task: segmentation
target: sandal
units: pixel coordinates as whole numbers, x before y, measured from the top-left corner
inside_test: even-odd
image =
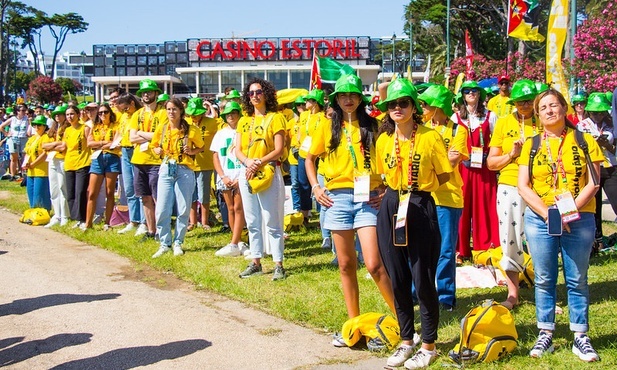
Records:
[[[187,227],[187,231],[191,231],[197,226],[194,224],[189,224]]]

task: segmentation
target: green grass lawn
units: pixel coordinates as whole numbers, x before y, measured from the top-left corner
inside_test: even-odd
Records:
[[[238,275],[248,264],[242,257],[222,258],[214,256],[214,252],[229,241],[229,234],[216,233],[219,227],[214,227],[213,231],[195,230],[187,234],[184,257],[173,257],[170,252],[157,260],[150,257],[159,247],[155,241],[140,243],[138,238],[102,231],[98,225],[94,230],[83,232],[64,227],[55,230],[87,243],[107,249],[130,259],[136,271],[148,266],[160,271],[171,273],[201,289],[217,293],[293,322],[321,332],[333,332],[338,330],[347,318],[342,294],[338,269],[330,264],[333,257],[331,253],[320,248],[321,236],[317,228],[305,233],[292,233],[286,243],[285,254],[285,266],[289,275],[286,280],[274,282],[270,281],[273,263],[270,258],[263,259],[264,276],[241,280]],[[513,369],[617,368],[617,258],[617,254],[592,257],[589,275],[591,297],[590,322],[592,343],[603,360],[599,363],[586,365],[571,353],[572,337],[568,327],[568,310],[563,278],[558,285],[558,305],[564,308],[564,314],[556,316],[557,328],[554,338],[556,352],[541,359],[530,359],[527,354],[537,335],[532,289],[521,290],[521,305],[513,311],[519,336],[519,346],[513,355],[500,362],[474,367]],[[458,306],[453,312],[441,312],[438,347],[442,354],[436,366],[453,364],[447,357],[447,352],[452,349],[458,340],[461,319],[469,309],[486,299],[504,300],[506,293],[505,288],[487,289],[462,289],[457,292]],[[367,272],[364,267],[358,270],[362,312],[390,312],[372,280],[366,278]],[[19,214],[28,207],[24,189],[15,183],[0,180],[0,206]],[[617,231],[613,223],[604,223],[605,236]]]

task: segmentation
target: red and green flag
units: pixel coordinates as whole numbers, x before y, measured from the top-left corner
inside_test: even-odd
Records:
[[[349,65],[341,63],[329,57],[321,57],[315,49],[313,52],[313,59],[311,71],[310,85],[309,90],[316,88],[320,89],[323,83],[335,84],[339,77],[344,74],[356,74],[356,71]]]
[[[539,0],[509,0],[508,36],[527,41],[533,41],[542,42],[546,39],[538,32],[538,26],[540,11]]]

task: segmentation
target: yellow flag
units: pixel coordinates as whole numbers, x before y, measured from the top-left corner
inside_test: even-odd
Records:
[[[455,94],[457,94],[462,84],[465,77],[465,74],[461,72],[457,77],[455,84],[454,91]]]
[[[568,5],[568,0],[553,0],[552,2],[548,25],[546,52],[546,83],[552,83],[554,89],[560,91],[567,101],[570,101],[568,86],[564,73],[561,61],[562,57],[562,51],[566,40],[568,19],[569,10]]]

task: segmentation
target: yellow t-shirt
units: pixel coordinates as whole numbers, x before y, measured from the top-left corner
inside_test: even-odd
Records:
[[[117,131],[119,130],[119,122],[112,122],[108,125],[101,123],[97,124],[92,128],[91,133],[94,141],[113,141]],[[121,153],[121,148],[118,146],[110,150],[108,149],[103,152],[114,154],[120,157]]]
[[[195,156],[195,171],[205,171],[214,169],[213,160],[213,153],[209,149],[214,136],[218,130],[218,123],[216,119],[203,116],[201,122],[196,126],[200,132],[204,143],[203,146],[205,150]]]
[[[514,142],[522,138],[526,140],[542,132],[542,126],[537,118],[531,117],[525,120],[522,129],[520,123],[515,114],[510,114],[505,117],[498,119],[489,145],[491,147],[501,147],[503,153],[509,153],[513,148]],[[512,161],[499,171],[500,173],[498,183],[517,187],[518,181],[518,165],[516,161]]]
[[[556,184],[558,190],[566,188],[575,199],[587,183],[588,169],[584,152],[577,145],[573,130],[569,127],[563,141],[562,154],[562,161],[566,174],[567,184],[563,184],[560,166],[557,166],[557,182],[554,178],[552,166],[548,161],[546,141],[543,140],[534,159],[533,169],[533,179],[532,186],[534,191],[538,194],[545,204],[549,206],[554,204],[556,192],[554,185]],[[588,145],[590,158],[594,162],[602,162],[604,158],[601,149],[591,135],[584,133],[584,138]],[[518,162],[519,165],[528,166],[532,140],[527,140],[523,146]],[[557,162],[560,138],[548,138],[553,163]],[[595,213],[595,197],[578,211]]]
[[[51,140],[51,142],[58,141],[58,142],[63,141],[63,137],[65,129],[58,128],[58,131],[57,129],[55,140]],[[56,151],[56,153],[54,157],[55,159],[64,160],[65,156],[65,152]]]
[[[119,125],[118,130],[122,133],[122,138],[120,144],[121,147],[134,147],[130,140],[130,126],[131,118],[133,114],[127,112],[123,112],[119,117]]]
[[[193,125],[189,124],[189,130],[185,141],[185,136],[181,134],[181,130],[171,127],[171,125],[166,123],[157,127],[151,142],[151,147],[161,147],[163,150],[162,158],[167,159],[173,159],[177,161],[177,164],[185,165],[194,171],[196,170],[195,161],[191,156],[182,153],[182,148],[185,143],[190,147],[202,148],[204,144],[199,128]]]
[[[326,188],[329,190],[354,188],[354,177],[357,175],[362,175],[366,174],[365,163],[365,156],[361,147],[361,135],[358,121],[352,121],[350,126],[348,122],[344,122],[340,143],[332,153],[329,149],[332,135],[332,125],[331,121],[326,119],[319,124],[313,134],[311,146],[309,152],[315,156],[321,156],[322,160],[319,165],[319,172],[324,175]],[[378,187],[382,184],[381,176],[376,170],[375,155],[376,151],[375,147],[371,144],[370,153],[370,189],[372,190]],[[353,150],[354,156],[352,156],[350,149],[347,134],[351,140],[351,149]],[[355,156],[356,160],[355,165],[353,158]]]
[[[154,111],[146,111],[145,106],[136,111],[131,117],[129,129],[134,130],[148,132],[155,132],[156,129],[168,123],[168,117],[165,108],[159,104]],[[152,151],[153,147],[151,143],[146,151],[142,151],[140,145],[136,145],[131,162],[132,164],[151,165],[160,165],[162,159]]]
[[[31,163],[39,157],[44,151],[42,147],[43,144],[55,141],[45,133],[41,136],[35,135],[31,136],[26,143],[24,150],[29,159],[27,163]],[[27,177],[48,177],[48,170],[49,164],[44,160],[35,166],[27,168]]]
[[[89,166],[91,163],[91,151],[87,144],[87,138],[85,132],[86,125],[81,124],[76,128],[70,126],[64,131],[63,140],[65,143],[67,148],[65,154],[65,171],[74,171]]]
[[[294,118],[292,120],[288,120],[286,129],[290,142],[290,153],[288,159],[290,165],[298,165],[298,161],[296,157],[292,153],[292,149],[299,149],[298,138],[299,127],[299,123],[298,119]]]
[[[455,166],[448,181],[440,186],[437,190],[432,193],[436,205],[454,208],[463,208],[464,202],[462,190],[463,182],[459,170],[459,166]],[[452,148],[460,153],[462,161],[469,159],[469,155],[466,143],[468,131],[464,129],[457,129],[454,138],[452,138],[453,133],[454,121],[448,120],[447,124],[443,126],[435,126],[434,130],[441,135],[447,152]],[[432,128],[430,121],[426,126]]]
[[[514,106],[506,103],[511,99],[507,96],[502,96],[499,94],[489,100],[487,104],[487,108],[491,111],[496,114],[498,118],[504,117],[512,113],[514,109]]]
[[[322,120],[327,120],[323,112],[319,112],[314,114],[309,113],[308,111],[304,111],[300,116],[298,125],[298,129],[297,136],[298,140],[299,156],[306,159],[307,150],[303,150],[303,145],[307,137],[313,137],[315,130]]]
[[[253,117],[243,116],[238,123],[237,132],[241,135],[240,150],[249,158],[261,158],[275,149],[274,144],[274,135],[280,132],[284,133],[287,121],[281,113],[276,113],[270,112],[265,117],[271,121],[265,130],[264,129],[264,116],[257,116]]]
[[[437,175],[445,173],[451,173],[453,170],[450,164],[443,140],[437,131],[423,126],[418,126],[415,137],[415,142],[412,155],[412,171],[413,181],[411,185],[411,191],[418,191],[435,192],[439,187]],[[411,140],[399,141],[400,156],[397,160],[395,142],[396,133],[389,135],[383,133],[377,140],[376,149],[377,165],[376,169],[380,174],[384,174],[386,182],[390,188],[397,190],[408,190],[409,159]]]

